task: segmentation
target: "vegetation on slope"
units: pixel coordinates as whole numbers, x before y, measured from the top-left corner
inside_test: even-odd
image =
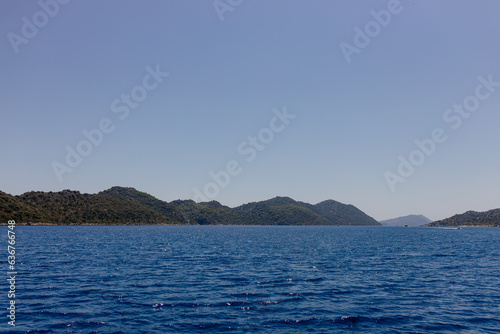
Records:
[[[0,205],[0,218],[3,224],[8,220],[15,220],[20,223],[63,224],[69,225],[76,224],[180,224],[184,223],[182,216],[176,209],[167,203],[158,200],[151,196],[131,188],[124,188],[116,187],[109,190],[93,195],[67,190],[59,192],[29,192],[19,196],[13,196],[2,193],[2,201]]]
[[[433,222],[425,225],[426,226],[491,226],[495,226],[500,227],[500,209],[495,209],[484,212],[468,211],[462,214],[455,215],[449,218]]]
[[[286,197],[278,197],[265,201],[245,204],[236,208],[230,208],[215,201],[200,203],[189,200],[179,200],[168,203],[132,188],[114,187],[96,194],[82,194],[77,191],[66,190],[59,192],[29,192],[19,196],[13,196],[0,192],[0,222],[5,225],[8,220],[15,220],[19,223],[40,224],[167,224],[217,225],[364,225],[380,225],[375,220],[353,206],[330,200],[314,205],[296,201]]]

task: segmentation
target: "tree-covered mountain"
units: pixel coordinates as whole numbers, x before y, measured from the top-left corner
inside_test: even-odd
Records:
[[[182,214],[185,224],[204,225],[223,225],[236,224],[234,218],[235,216],[232,209],[226,206],[221,205],[219,202],[213,201],[209,202],[197,203],[192,200],[177,200],[170,203]]]
[[[325,217],[331,224],[348,225],[381,225],[377,221],[360,210],[354,206],[345,204],[332,200],[326,200],[314,206],[316,211],[317,212]]]
[[[308,204],[296,201],[287,197],[276,197],[269,200],[259,202],[255,202],[242,205],[233,209],[236,215],[236,218],[239,224],[253,224],[256,222],[263,225],[293,225],[329,225],[326,219],[309,208]]]
[[[138,191],[133,188],[115,187],[95,194],[82,194],[77,191],[66,190],[59,192],[29,192],[15,197],[0,191],[0,222],[5,225],[9,219],[22,224],[94,224],[98,225],[113,224],[181,224],[204,225],[341,225],[380,225],[378,222],[355,207],[330,200],[314,205],[296,201],[286,197],[277,197],[266,201],[250,203],[234,208],[224,206],[215,201],[199,203],[189,200],[179,200],[168,203],[160,200],[146,193]]]
[[[77,191],[64,190],[60,192],[29,192],[19,196],[12,196],[4,193],[0,194],[0,218],[3,224],[8,220],[14,220],[21,223],[68,224],[184,224],[183,216],[174,207],[147,194],[130,188],[115,187],[97,194],[82,194]]]
[[[436,221],[430,223],[425,225],[426,226],[466,226],[493,226],[500,227],[500,209],[495,209],[484,212],[468,211],[462,214],[455,215],[451,217],[442,220]]]
[[[422,215],[409,215],[401,217],[380,221],[379,221],[382,225],[387,226],[406,226],[404,225],[413,226],[421,226],[430,223],[431,221],[430,219]]]

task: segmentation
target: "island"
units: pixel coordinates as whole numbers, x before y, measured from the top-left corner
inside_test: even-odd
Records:
[[[33,191],[14,196],[0,191],[0,222],[5,225],[10,220],[14,220],[20,225],[178,225],[341,225],[380,226],[380,223],[354,206],[331,200],[327,200],[314,205],[294,200],[288,197],[277,197],[264,201],[254,202],[231,208],[216,201],[197,203],[191,200],[178,200],[168,203],[148,194],[129,187],[114,187],[96,194],[79,193],[79,191],[65,190],[58,192],[47,192]]]
[[[484,212],[468,211],[462,214],[458,214],[448,218],[441,220],[435,221],[423,226],[436,227],[459,227],[463,226],[496,227],[500,227],[500,209],[494,209]]]

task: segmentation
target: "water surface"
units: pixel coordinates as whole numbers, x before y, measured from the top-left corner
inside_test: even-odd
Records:
[[[500,228],[466,228],[460,229],[374,227],[198,226],[17,226],[18,268],[16,333],[294,333],[500,333]],[[7,332],[10,328],[4,315],[1,329]],[[7,296],[2,294],[2,305],[8,305]],[[9,288],[4,281],[1,287],[5,292]]]

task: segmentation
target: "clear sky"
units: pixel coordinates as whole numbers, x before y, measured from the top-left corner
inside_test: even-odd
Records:
[[[424,0],[356,1],[304,0],[258,1],[244,0],[122,1],[4,0],[0,2],[0,158],[0,190],[16,195],[32,190],[51,191],[70,189],[93,194],[116,185],[133,187],[167,201],[195,198],[195,187],[204,197],[232,206],[282,195],[313,204],[328,199],[352,204],[379,220],[410,214],[423,214],[434,220],[471,210],[482,211],[500,207],[500,26],[498,1],[438,1]]]

